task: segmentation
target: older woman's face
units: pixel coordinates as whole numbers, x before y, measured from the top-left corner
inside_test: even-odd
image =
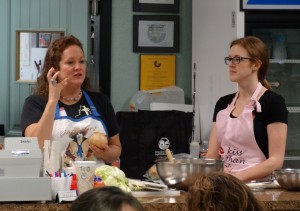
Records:
[[[73,45],[68,47],[64,50],[62,54],[61,61],[59,62],[60,72],[59,77],[59,81],[61,81],[66,78],[68,78],[68,85],[76,85],[81,86],[86,76],[86,62],[84,54],[80,47],[77,46],[77,45]]]

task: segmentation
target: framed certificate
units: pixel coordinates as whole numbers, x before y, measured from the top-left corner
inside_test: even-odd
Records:
[[[179,0],[133,0],[133,11],[140,12],[155,12],[174,13],[178,13],[179,11]]]
[[[179,52],[179,15],[133,15],[133,52],[149,52],[153,53],[158,52]]]
[[[140,58],[140,90],[150,90],[159,89],[163,87],[170,86],[172,86],[176,84],[175,80],[176,76],[176,56],[174,55],[141,55]]]

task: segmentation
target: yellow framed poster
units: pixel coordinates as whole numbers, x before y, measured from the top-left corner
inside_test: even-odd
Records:
[[[150,90],[159,89],[163,87],[171,86],[175,86],[176,70],[176,56],[174,55],[141,55],[140,58],[140,90]]]

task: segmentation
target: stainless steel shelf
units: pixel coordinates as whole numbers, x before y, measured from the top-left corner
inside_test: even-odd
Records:
[[[289,112],[290,113],[300,113],[300,107],[287,107],[287,109]]]
[[[281,64],[290,63],[300,63],[300,59],[270,59],[270,61],[269,59],[270,63],[277,63]]]

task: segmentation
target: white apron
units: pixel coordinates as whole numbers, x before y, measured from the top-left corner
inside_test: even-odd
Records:
[[[81,106],[78,112],[83,112],[87,115],[77,119],[68,117],[64,109],[65,108],[59,108],[59,104],[57,102],[54,125],[52,135],[52,141],[57,141],[59,142],[62,166],[61,165],[62,169],[69,166],[73,161],[82,160],[95,160],[97,167],[105,163],[102,159],[98,159],[94,157],[92,151],[89,147],[88,138],[96,131],[103,133],[107,135],[107,130],[105,125],[87,93],[83,89],[82,92],[85,98],[90,108],[87,108],[85,105]]]
[[[261,112],[261,106],[257,99],[258,95],[261,91],[262,87],[261,83],[259,83],[253,95],[249,104],[245,106],[241,114],[236,118],[231,118],[230,115],[235,107],[235,103],[239,94],[237,92],[235,96],[230,105],[225,109],[220,111],[217,115],[216,121],[217,137],[219,143],[221,147],[219,153],[221,158],[224,162],[224,167],[228,169],[231,172],[238,172],[247,169],[260,163],[267,159],[259,147],[255,139],[253,121],[254,117],[252,113],[256,105],[257,112]]]

